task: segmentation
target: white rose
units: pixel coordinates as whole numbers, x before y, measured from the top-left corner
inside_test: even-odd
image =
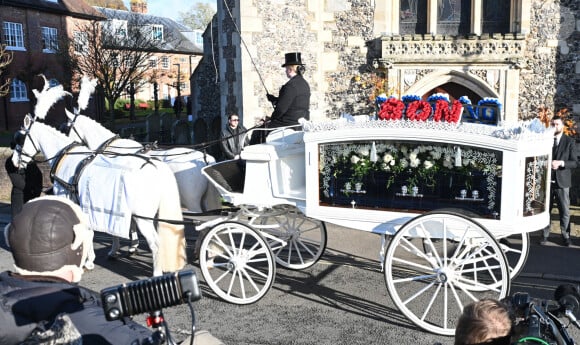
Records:
[[[431,161],[427,160],[425,160],[423,164],[426,169],[431,169],[434,165],[435,164]]]
[[[383,156],[383,160],[385,163],[389,163],[393,161],[394,157],[390,154],[385,154],[384,158]]]
[[[354,155],[351,158],[351,163],[356,164],[360,161],[360,158],[358,156]]]

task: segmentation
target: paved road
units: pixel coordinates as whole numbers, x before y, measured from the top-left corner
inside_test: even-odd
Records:
[[[452,344],[452,338],[431,334],[417,328],[400,313],[388,295],[377,258],[380,243],[377,235],[335,226],[328,226],[329,240],[328,249],[320,262],[312,267],[302,271],[294,271],[278,268],[274,286],[263,299],[252,305],[240,306],[229,304],[217,298],[205,284],[197,267],[188,265],[198,272],[204,297],[194,305],[198,329],[206,329],[229,345],[270,344],[286,345],[309,344],[432,344],[438,341],[445,345]],[[565,248],[555,245],[540,247],[535,244],[538,238],[534,236],[530,255],[522,274],[512,285],[512,292],[523,291],[539,298],[550,298],[556,286],[567,280],[577,284],[580,270],[580,247]],[[106,261],[109,240],[106,235],[99,235],[96,240],[97,268],[85,274],[82,284],[98,291],[102,288],[151,276],[151,259],[147,250],[141,250],[138,255],[116,261]],[[175,337],[180,340],[190,328],[189,310],[184,304],[163,311]],[[0,270],[10,269],[13,261],[2,239],[0,243]],[[573,329],[572,334],[576,339],[580,339],[580,332]],[[144,315],[134,317],[139,321],[144,321]],[[580,239],[574,237],[575,245],[580,244]],[[566,266],[557,264],[566,261]]]

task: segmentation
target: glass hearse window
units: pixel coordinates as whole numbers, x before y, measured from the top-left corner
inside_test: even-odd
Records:
[[[459,208],[484,218],[499,218],[502,168],[502,152],[468,146],[440,143],[384,141],[355,141],[350,142],[319,144],[319,205],[331,207],[351,207],[406,212],[423,212],[444,208]]]
[[[545,203],[547,190],[547,175],[549,167],[549,162],[547,154],[542,156],[532,157],[526,157],[525,166],[525,185],[523,199],[523,203],[524,216],[531,216],[545,211],[547,207]]]

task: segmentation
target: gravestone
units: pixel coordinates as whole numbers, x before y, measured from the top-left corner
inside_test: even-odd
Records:
[[[145,139],[146,142],[152,142],[159,141],[160,135],[160,118],[159,114],[154,112],[146,117],[146,129],[147,135]]]
[[[172,126],[176,119],[176,118],[175,114],[169,113],[163,113],[160,117],[160,135],[159,142],[164,143],[171,143]]]
[[[188,121],[184,120],[178,120],[173,123],[172,132],[173,144],[184,145],[189,145],[192,143],[190,131],[190,127]]]

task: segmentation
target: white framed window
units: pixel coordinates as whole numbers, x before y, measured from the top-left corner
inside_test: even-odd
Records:
[[[195,34],[195,39],[197,44],[202,45],[203,45],[203,33],[200,31],[196,31]]]
[[[126,56],[124,59],[124,66],[128,68],[132,68],[133,65],[135,60],[133,56]]]
[[[158,66],[158,61],[157,57],[150,57],[149,62],[149,68],[155,68],[155,70]]]
[[[88,51],[88,36],[86,32],[75,31],[73,34],[74,48],[75,53],[80,54],[86,54]]]
[[[163,56],[161,59],[161,65],[163,69],[169,69],[170,67],[170,58],[167,56]]]
[[[119,58],[117,54],[114,54],[110,56],[110,61],[109,61],[112,67],[120,67],[120,63]]]
[[[10,101],[13,102],[24,102],[29,101],[27,93],[27,88],[25,84],[20,80],[16,78],[13,78],[10,85]]]
[[[161,25],[152,25],[151,27],[152,39],[156,41],[163,41],[163,26]]]
[[[128,38],[127,20],[111,19],[106,22],[105,27],[105,32],[109,37],[115,41],[122,41]]]
[[[4,42],[8,50],[25,50],[24,43],[23,30],[23,26],[21,23],[7,22],[3,22],[4,38]]]
[[[58,32],[56,28],[48,27],[42,27],[43,51],[43,52],[48,53],[54,53],[58,51]]]

